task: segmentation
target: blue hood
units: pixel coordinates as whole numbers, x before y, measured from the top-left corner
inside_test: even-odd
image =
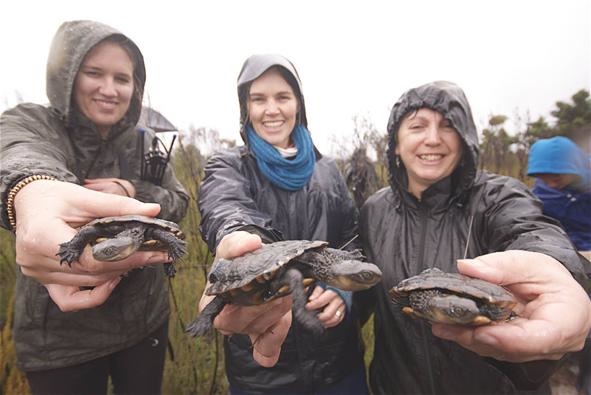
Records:
[[[527,175],[532,176],[539,174],[575,174],[580,177],[582,184],[588,187],[591,182],[591,161],[588,155],[581,150],[574,142],[567,138],[562,136],[558,136],[547,139],[539,140],[532,145],[529,154]]]

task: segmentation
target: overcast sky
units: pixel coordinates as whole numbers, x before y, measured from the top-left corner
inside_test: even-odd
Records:
[[[391,106],[405,90],[435,80],[450,80],[460,85],[466,92],[479,128],[484,127],[489,115],[502,113],[512,118],[517,109],[523,116],[528,109],[533,120],[541,115],[548,118],[557,100],[568,101],[577,90],[591,88],[591,0],[382,1],[280,0],[150,1],[101,0],[96,2],[56,0],[20,1],[3,1],[0,16],[1,57],[0,64],[0,111],[15,105],[19,99],[45,104],[45,64],[52,36],[63,21],[77,19],[93,19],[116,27],[135,41],[144,54],[148,74],[146,103],[159,110],[180,129],[203,126],[219,130],[223,136],[238,139],[238,104],[236,94],[236,78],[244,60],[253,53],[281,53],[293,61],[302,79],[310,130],[321,152],[334,154],[336,145],[352,135],[354,115],[360,115],[370,119],[383,132]]]

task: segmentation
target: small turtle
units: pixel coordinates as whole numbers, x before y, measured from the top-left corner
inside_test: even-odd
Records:
[[[113,261],[122,260],[138,250],[157,250],[168,251],[169,256],[174,262],[186,253],[186,246],[185,237],[177,224],[166,220],[138,215],[124,215],[126,216],[105,217],[94,220],[81,227],[76,235],[68,242],[60,244],[58,255],[60,256],[60,264],[67,262],[69,266],[78,259],[87,244],[92,245],[92,253],[94,258],[100,261]],[[175,273],[174,263],[167,263],[164,267],[168,276],[173,277]]]
[[[486,281],[462,275],[458,273],[447,273],[435,268],[425,270],[418,275],[403,280],[396,286],[390,289],[389,294],[395,303],[402,305],[403,312],[414,317],[421,318],[437,323],[454,324],[473,326],[485,325],[495,321],[507,320],[515,315],[512,310],[517,303],[515,297],[503,287]]]
[[[381,279],[381,271],[372,263],[362,262],[363,256],[360,251],[345,251],[326,247],[328,243],[323,241],[291,240],[265,244],[259,249],[232,260],[220,259],[214,264],[208,277],[211,284],[206,291],[206,295],[215,295],[214,299],[206,306],[198,317],[187,328],[187,332],[194,336],[200,336],[206,333],[212,326],[213,321],[227,303],[242,305],[259,305],[291,293],[293,297],[292,309],[295,319],[305,327],[317,333],[322,333],[324,329],[316,314],[306,309],[307,297],[305,288],[317,281],[321,281],[331,286],[349,291],[356,291],[370,288]]]

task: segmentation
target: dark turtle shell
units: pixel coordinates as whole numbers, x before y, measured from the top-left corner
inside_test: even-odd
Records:
[[[266,283],[273,278],[278,270],[288,263],[310,250],[324,248],[329,244],[324,241],[292,240],[264,244],[261,248],[231,260],[220,259],[214,265],[209,275],[210,287],[206,290],[206,295],[218,295],[233,290],[241,289],[246,292],[260,284]]]
[[[116,216],[99,218],[91,221],[82,227],[84,228],[97,226],[108,227],[112,225],[122,225],[126,223],[139,222],[151,226],[157,226],[174,234],[178,237],[184,239],[184,235],[180,228],[176,223],[162,219],[139,215],[125,215],[121,216]]]
[[[101,261],[115,261],[125,258],[137,250],[160,251],[168,251],[169,256],[174,262],[186,253],[186,247],[185,236],[177,224],[161,219],[137,215],[128,215],[124,216],[106,217],[94,220],[81,227],[78,232],[69,242],[61,243],[57,254],[60,258],[60,264],[66,262],[70,265],[79,258],[86,245],[91,245],[94,258]],[[165,263],[165,269],[170,277],[174,275],[174,266],[170,263]]]
[[[89,222],[80,229],[91,227],[100,227],[107,228],[119,226],[124,226],[128,225],[132,226],[134,222],[138,222],[147,226],[159,227],[171,233],[177,238],[181,240],[185,240],[185,235],[177,224],[173,222],[158,218],[150,217],[139,215],[125,215],[121,216],[116,216],[99,218]],[[159,250],[163,248],[163,244],[157,240],[147,239],[142,244],[140,248],[142,250]],[[105,240],[105,237],[101,237],[94,241],[95,244]]]
[[[491,321],[497,321],[509,318],[512,313],[512,309],[517,302],[514,296],[506,289],[498,285],[479,279],[473,278],[457,273],[447,273],[435,268],[430,268],[417,275],[403,280],[396,286],[390,289],[389,294],[394,302],[403,306],[403,310],[409,314],[437,322],[456,323],[466,323],[462,316],[453,316],[453,309],[460,310],[458,304],[466,300],[474,301],[481,314],[477,317],[471,318],[469,324],[476,325],[485,324]],[[424,303],[428,303],[428,299],[440,296],[451,296],[449,306],[437,312],[444,314],[438,318],[431,316],[425,317],[421,312]],[[412,297],[420,293],[422,297]]]

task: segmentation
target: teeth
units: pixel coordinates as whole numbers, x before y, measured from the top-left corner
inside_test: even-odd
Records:
[[[440,160],[443,156],[444,155],[438,154],[425,154],[423,155],[419,155],[419,157],[421,160],[432,161]]]
[[[273,128],[274,127],[278,127],[282,125],[283,123],[283,121],[266,121],[268,122],[263,122],[264,126]]]

